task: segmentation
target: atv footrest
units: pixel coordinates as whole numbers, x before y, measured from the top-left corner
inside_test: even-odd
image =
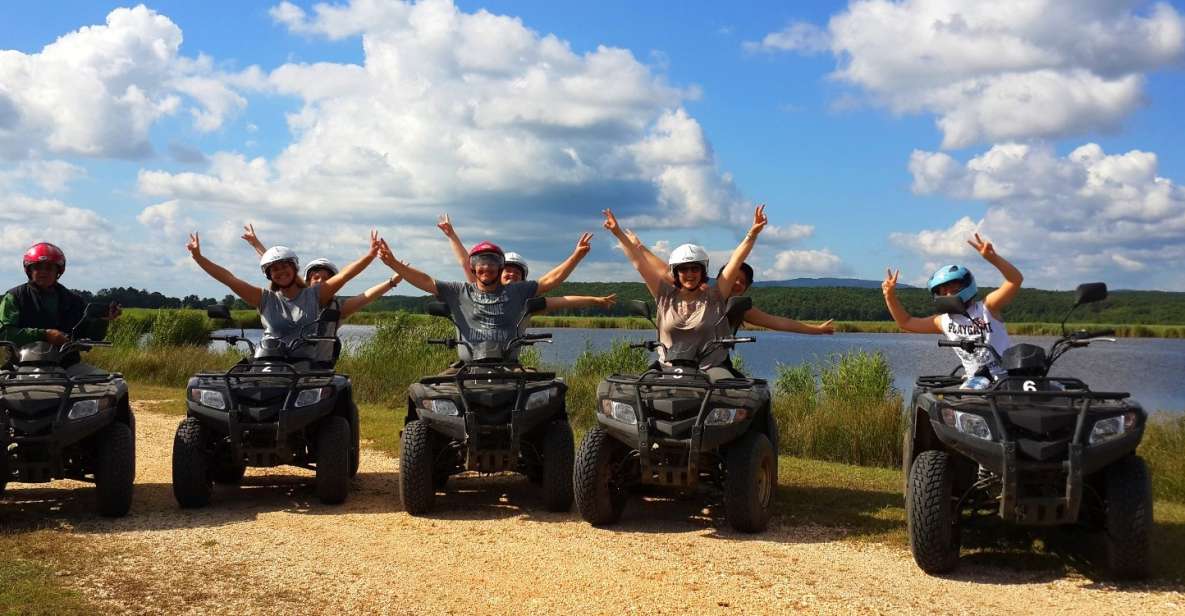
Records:
[[[499,449],[495,450],[473,450],[469,452],[467,469],[483,473],[491,473],[512,470],[516,467],[514,451],[507,449]]]

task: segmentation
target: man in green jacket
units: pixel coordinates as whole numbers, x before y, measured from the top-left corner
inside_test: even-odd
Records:
[[[23,256],[23,265],[28,282],[8,290],[0,301],[0,339],[12,342],[19,347],[41,341],[60,347],[70,341],[70,333],[83,319],[86,303],[82,297],[57,282],[65,271],[66,261],[64,253],[55,245],[43,242],[30,247]],[[112,304],[102,319],[90,319],[79,328],[77,334],[82,338],[101,340],[106,334],[108,322],[121,314],[119,305]],[[79,353],[71,353],[63,361],[71,375],[97,373],[97,369],[81,363]]]

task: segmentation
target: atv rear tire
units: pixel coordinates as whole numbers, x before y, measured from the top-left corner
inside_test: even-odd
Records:
[[[1116,462],[1104,470],[1106,496],[1104,537],[1109,572],[1116,578],[1127,579],[1142,579],[1149,575],[1150,532],[1153,526],[1153,506],[1149,473],[1141,457],[1133,455]]]
[[[135,475],[135,443],[133,431],[126,423],[114,422],[101,432],[97,443],[95,477],[98,513],[105,517],[124,517],[130,509]]]
[[[765,530],[771,514],[771,505],[776,486],[776,463],[773,448],[767,436],[759,432],[751,431],[729,446],[726,457],[725,506],[727,519],[732,527],[740,532],[755,533]]]
[[[223,455],[214,461],[210,472],[212,480],[217,484],[232,485],[238,485],[242,480],[245,474],[246,468],[246,464],[240,461],[237,464],[227,456]]]
[[[617,441],[603,427],[596,427],[587,433],[576,454],[574,473],[574,496],[577,507],[583,519],[595,526],[609,525],[619,521],[623,512],[628,494],[623,486],[618,485],[614,473],[627,447]]]
[[[556,420],[547,424],[542,437],[541,450],[543,458],[541,484],[543,498],[546,510],[553,512],[566,512],[571,509],[573,498],[573,470],[575,450],[574,439],[570,425],[565,420]]]
[[[203,507],[209,503],[212,490],[210,471],[210,457],[204,428],[196,418],[188,417],[181,422],[175,434],[172,456],[172,483],[175,499],[182,508],[192,508]]]
[[[911,550],[915,561],[922,570],[931,575],[951,571],[957,566],[960,544],[957,513],[953,496],[953,470],[949,454],[943,451],[929,450],[918,455],[911,468],[906,494],[907,524]]]
[[[434,465],[435,457],[433,433],[428,424],[420,420],[415,420],[405,425],[401,438],[401,449],[399,479],[399,494],[405,510],[412,515],[424,514],[431,510],[435,496],[434,475]]]
[[[330,416],[323,420],[317,432],[316,469],[315,487],[318,498],[325,504],[339,504],[345,501],[348,494],[350,459],[350,445],[352,437],[352,430],[348,420],[339,416]]]

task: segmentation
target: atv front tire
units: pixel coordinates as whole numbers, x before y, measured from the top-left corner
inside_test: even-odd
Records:
[[[339,504],[345,501],[348,493],[350,462],[350,444],[352,437],[352,431],[348,420],[339,416],[331,416],[324,419],[317,432],[316,469],[315,487],[318,498],[325,504]]]
[[[918,455],[911,468],[906,494],[907,524],[911,550],[915,561],[922,570],[930,574],[949,572],[957,566],[960,544],[953,492],[953,470],[949,454],[942,451],[929,450]]]
[[[95,476],[98,514],[105,517],[124,517],[130,509],[135,475],[135,444],[133,431],[126,423],[114,422],[100,433],[97,445]]]
[[[776,463],[773,448],[767,436],[759,432],[748,432],[729,447],[726,459],[725,504],[726,516],[731,526],[740,532],[755,533],[765,530],[771,514],[771,504],[776,486]]]
[[[175,499],[182,508],[192,508],[203,507],[209,503],[212,490],[210,471],[210,457],[207,451],[207,439],[203,426],[196,418],[188,417],[180,423],[175,436],[172,455],[172,482]]]
[[[628,495],[623,486],[619,485],[614,473],[625,452],[625,446],[617,441],[603,428],[598,426],[587,433],[576,454],[574,473],[574,494],[577,507],[583,519],[596,527],[615,523],[621,518]]]
[[[1105,507],[1105,540],[1108,569],[1114,577],[1124,579],[1142,579],[1149,575],[1150,532],[1153,526],[1153,507],[1149,472],[1141,457],[1133,455],[1116,462],[1104,470],[1106,498]]]
[[[574,439],[570,425],[565,420],[555,420],[546,425],[541,444],[542,458],[542,467],[541,486],[545,508],[552,512],[566,512],[572,508],[573,492]]]
[[[401,500],[406,511],[412,515],[424,514],[431,510],[435,496],[434,475],[434,462],[435,458],[433,433],[427,424],[419,419],[405,425],[401,438],[401,451],[399,477],[399,491]]]

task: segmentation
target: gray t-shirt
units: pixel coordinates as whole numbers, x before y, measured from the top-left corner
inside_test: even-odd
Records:
[[[288,344],[300,338],[302,333],[316,335],[315,328],[310,326],[315,323],[320,310],[319,293],[319,284],[301,290],[295,298],[289,300],[280,290],[274,291],[264,288],[259,311],[265,330],[262,336],[264,339],[275,338]],[[329,357],[320,357],[324,352],[324,345],[304,345],[294,352],[295,357],[323,360],[332,360],[332,347],[329,348]]]
[[[656,297],[659,340],[671,349],[669,353],[660,348],[658,352],[660,361],[667,362],[669,354],[679,351],[694,354],[707,343],[721,337],[728,337],[730,325],[726,320],[717,325],[723,315],[726,303],[715,285],[709,285],[707,289],[683,295],[678,288],[663,281]],[[720,347],[699,361],[702,369],[721,364],[728,357],[727,349]]]
[[[526,301],[538,294],[538,281],[521,281],[499,286],[494,292],[483,292],[475,284],[467,282],[446,282],[436,281],[437,297],[448,306],[458,330],[458,338],[474,346],[473,356],[462,346],[458,346],[458,353],[461,360],[483,359],[493,352],[493,348],[521,335],[517,325],[526,307]],[[508,359],[518,357],[516,349]],[[494,343],[490,345],[482,345],[478,343]]]

